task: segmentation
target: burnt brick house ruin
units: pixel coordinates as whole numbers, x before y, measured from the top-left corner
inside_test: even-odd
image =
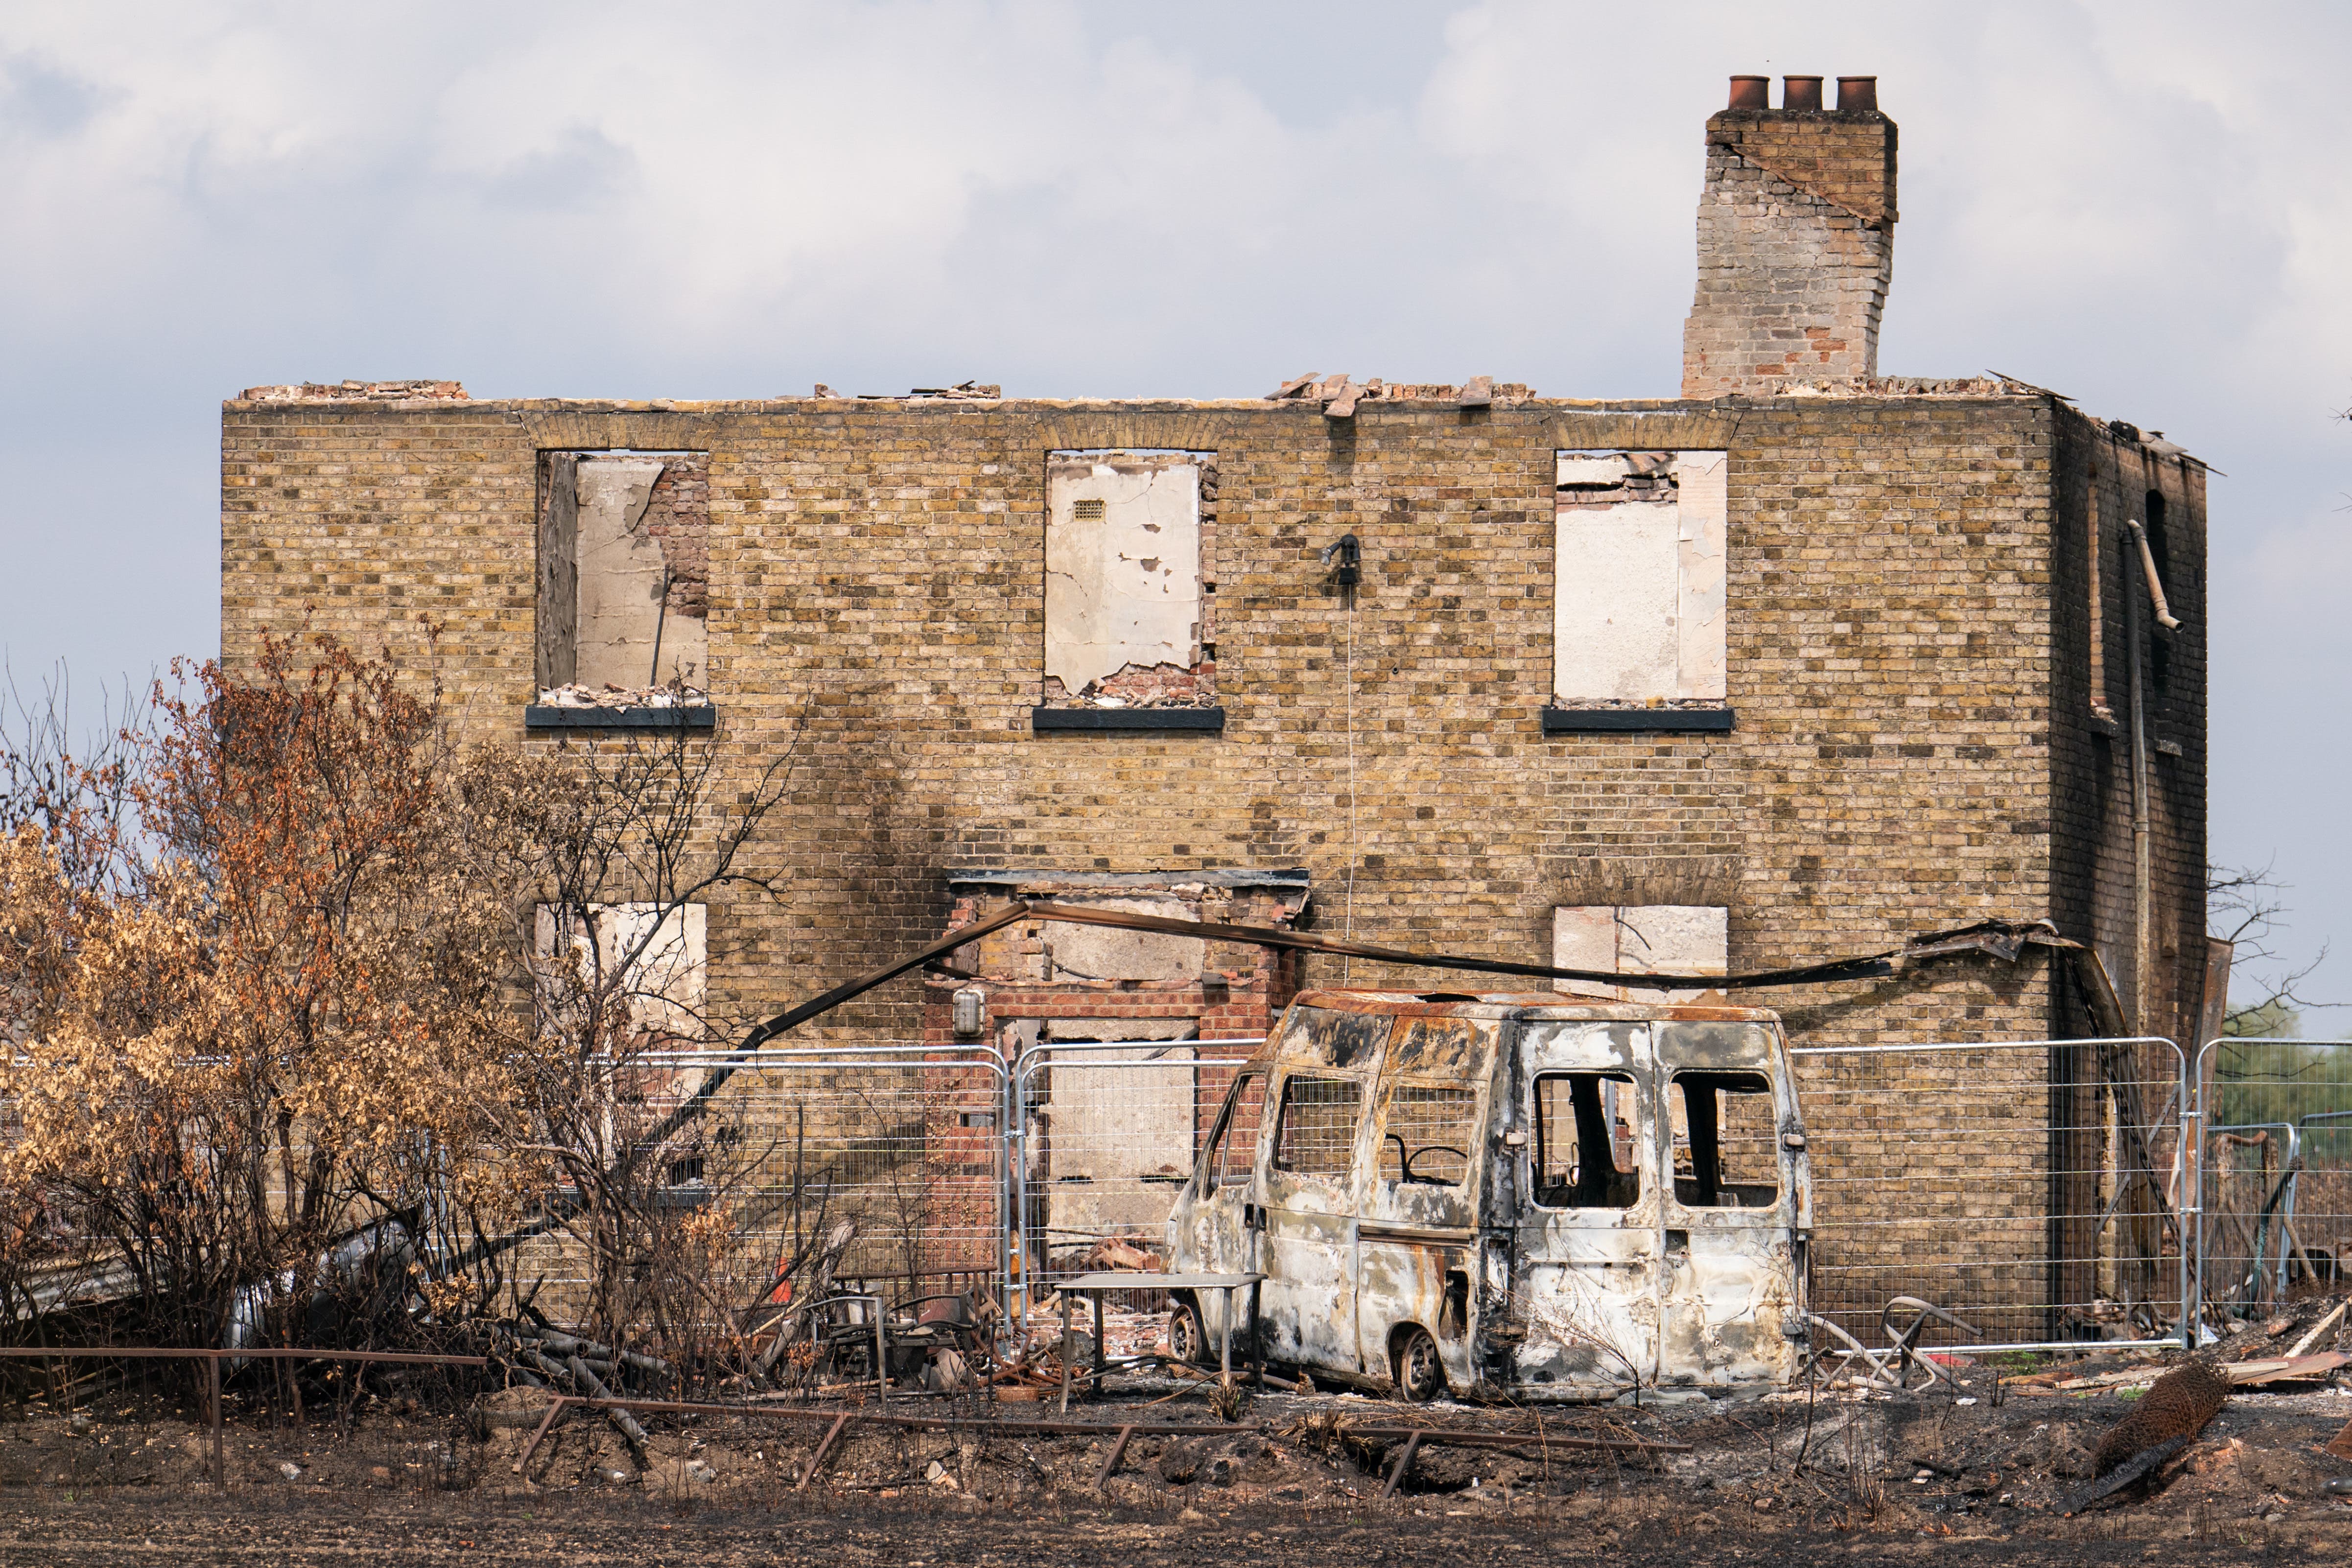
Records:
[[[1876,341],[1891,277],[1898,141],[1868,78],[1790,78],[1778,109],[1757,77],[1706,122],[1696,285],[1676,397],[1579,401],[1482,377],[1441,387],[1317,373],[1224,400],[1006,398],[992,386],[721,402],[470,399],[448,382],[254,388],[222,406],[223,650],[231,667],[304,621],[364,645],[416,651],[429,613],[457,706],[478,739],[531,748],[690,713],[719,747],[755,749],[809,711],[815,771],[773,826],[775,861],[805,868],[775,900],[709,909],[709,993],[777,1007],[936,937],[983,901],[1019,889],[1343,930],[1396,946],[1704,975],[1864,951],[1981,918],[2046,919],[2100,952],[2136,1032],[2189,1040],[2203,999],[2207,468],[2179,446],[2020,381],[1882,376]],[[1468,977],[1017,927],[948,973],[903,980],[807,1031],[815,1040],[1163,1040],[1261,1032],[1301,984],[1493,989]],[[2065,1038],[2094,1032],[2067,972],[2039,958],[1960,960],[1885,984],[1776,995],[1798,1043]],[[2045,1103],[1997,1110],[2029,1173],[2048,1159]],[[1181,1166],[1193,1114],[1171,1112],[1132,1160]],[[957,1029],[956,992],[978,991],[977,1024]],[[2151,562],[2177,629],[2150,612]]]

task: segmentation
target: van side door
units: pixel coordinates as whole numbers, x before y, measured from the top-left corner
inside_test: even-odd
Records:
[[[1181,1196],[1168,1221],[1167,1261],[1172,1272],[1247,1272],[1261,1269],[1255,1186],[1268,1070],[1261,1063],[1244,1067],[1230,1086],[1196,1166],[1193,1178]],[[1205,1290],[1197,1304],[1209,1343],[1216,1343],[1223,1331],[1227,1292]],[[1235,1322],[1235,1345],[1243,1345],[1243,1322]],[[1234,1303],[1238,1312],[1247,1312],[1248,1296]]]
[[[1799,1124],[1787,1058],[1771,1026],[1749,1022],[1656,1024],[1661,1119],[1670,1131],[1659,1169],[1665,1192],[1664,1318],[1659,1378],[1661,1385],[1721,1385],[1790,1380],[1796,1367],[1796,1343],[1782,1332],[1798,1324],[1797,1230],[1802,1142],[1788,1140]]]
[[[1454,1017],[1401,1019],[1392,1030],[1374,1111],[1374,1153],[1367,1198],[1359,1226],[1359,1352],[1364,1369],[1376,1375],[1391,1371],[1402,1332],[1413,1325],[1430,1331],[1452,1388],[1467,1391],[1478,1380],[1471,1333],[1481,1177],[1485,1175],[1487,1142],[1486,1097],[1499,1024]]]
[[[1263,1171],[1261,1323],[1266,1354],[1273,1360],[1353,1375],[1362,1373],[1357,1326],[1357,1234],[1372,1092],[1391,1020],[1389,1016],[1293,1007],[1278,1040],[1269,1101]]]
[[[1658,1355],[1661,1224],[1650,1024],[1623,1021],[1530,1022],[1522,1036],[1520,1084],[1528,1137],[1512,1304],[1519,1337],[1513,1380],[1527,1396],[1589,1398],[1633,1387],[1652,1377]]]

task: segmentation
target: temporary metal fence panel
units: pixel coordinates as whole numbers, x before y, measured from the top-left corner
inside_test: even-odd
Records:
[[[2183,1051],[2169,1039],[2142,1038],[1813,1048],[1792,1050],[1807,1129],[1814,1204],[1811,1271],[1813,1309],[1866,1344],[1884,1343],[1880,1317],[1894,1296],[1918,1297],[1953,1312],[1980,1333],[1977,1338],[1932,1322],[1921,1343],[1970,1349],[2051,1348],[2100,1339],[2111,1345],[2175,1343],[2194,1317],[2193,1089]]]
[[[649,1124],[681,1106],[719,1077],[703,1109],[666,1143],[648,1185],[656,1210],[675,1218],[654,1244],[676,1256],[608,1259],[604,1288],[619,1292],[634,1316],[659,1312],[715,1323],[717,1301],[730,1302],[739,1317],[780,1296],[778,1272],[846,1219],[856,1229],[835,1277],[893,1301],[976,1288],[1002,1301],[1009,1254],[1003,1119],[1008,1073],[1001,1057],[985,1047],[882,1046],[729,1052],[665,1052],[629,1059],[621,1100]],[[583,1314],[596,1286],[591,1250],[573,1231],[555,1231],[528,1245],[513,1267],[518,1287],[539,1290],[539,1307],[552,1319]]]
[[[2352,1259],[2352,1041],[2226,1037],[2206,1042],[2198,1052],[2196,1074],[2206,1113],[2202,1135],[2201,1295],[2208,1327],[2267,1312],[2300,1294],[2337,1288]]]
[[[1204,1040],[1042,1042],[1021,1051],[1011,1071],[1009,1137],[1018,1242],[1015,1262],[1024,1301],[1041,1300],[1057,1282],[1103,1266],[1097,1249],[1117,1241],[1156,1254],[1165,1247],[1165,1222],[1240,1064],[1264,1043],[1259,1038]]]

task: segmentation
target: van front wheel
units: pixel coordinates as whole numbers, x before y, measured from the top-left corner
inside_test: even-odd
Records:
[[[1394,1382],[1399,1396],[1409,1403],[1423,1404],[1434,1400],[1446,1391],[1446,1378],[1435,1340],[1424,1328],[1412,1327],[1401,1337],[1394,1354]]]
[[[1172,1305],[1169,1321],[1168,1336],[1171,1354],[1179,1362],[1197,1365],[1206,1365],[1206,1337],[1197,1306],[1190,1300],[1180,1300]]]

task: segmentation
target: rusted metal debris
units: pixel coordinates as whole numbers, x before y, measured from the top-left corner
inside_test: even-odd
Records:
[[[1405,1427],[1350,1425],[1339,1428],[1339,1437],[1374,1443],[1402,1443],[1380,1495],[1384,1499],[1393,1496],[1404,1481],[1422,1447],[1465,1447],[1496,1449],[1532,1449],[1548,1454],[1556,1450],[1637,1455],[1681,1454],[1693,1451],[1693,1444],[1584,1434],[1549,1434],[1538,1432],[1495,1432],[1426,1425]]]
[[[565,1407],[772,1418],[826,1424],[826,1429],[794,1488],[803,1490],[813,1481],[851,1426],[877,1425],[901,1429],[973,1432],[998,1437],[1107,1437],[1112,1442],[1093,1483],[1099,1491],[1116,1471],[1136,1436],[1196,1437],[1268,1433],[1266,1423],[1097,1422],[936,1416],[888,1412],[658,1400],[594,1400],[558,1395],[512,1468],[521,1474]],[[1381,1495],[1391,1495],[1405,1476],[1414,1454],[1423,1446],[1654,1455],[1693,1452],[1692,1444],[1585,1433],[1484,1430],[1425,1423],[1414,1426],[1345,1425],[1335,1428],[1339,1438],[1406,1445]]]

